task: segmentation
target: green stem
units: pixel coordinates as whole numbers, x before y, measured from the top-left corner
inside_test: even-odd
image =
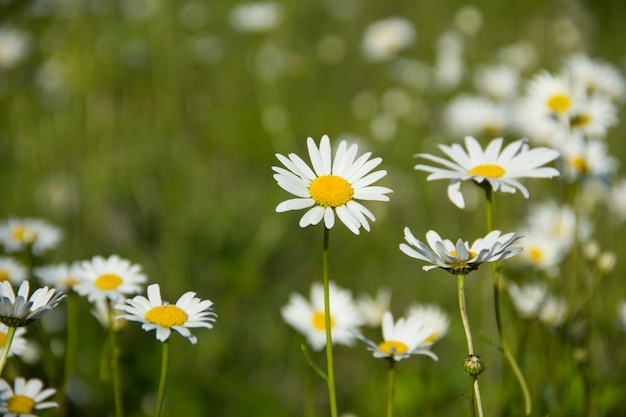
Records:
[[[67,344],[65,361],[64,378],[65,379],[64,386],[67,386],[69,380],[74,372],[76,361],[77,350],[78,320],[78,314],[75,294],[71,293],[67,298]]]
[[[9,326],[7,330],[6,337],[1,356],[0,357],[0,375],[1,375],[7,360],[8,355],[17,327]]]
[[[168,362],[169,354],[169,339],[162,343],[162,353],[161,370],[160,379],[157,397],[153,417],[160,417],[163,402],[167,375]]]
[[[329,229],[325,227],[324,230],[323,253],[323,278],[324,298],[325,320],[326,344],[328,386],[331,417],[337,417],[337,409],[334,374],[333,355],[332,347],[331,324],[330,300],[329,287],[328,258],[329,242]]]
[[[393,358],[389,358],[388,384],[387,412],[386,417],[393,417],[393,410],[395,386],[394,387],[395,381],[395,377],[394,373],[395,369],[395,361]]]
[[[109,307],[109,329],[110,355],[110,364],[112,372],[114,400],[116,413],[116,417],[123,417],[124,413],[122,391],[120,374],[119,359],[120,353],[117,344],[116,332],[114,326],[114,316],[113,312],[114,310],[112,304]]]
[[[497,262],[492,262],[493,287],[495,316],[499,338],[503,354],[512,369],[520,387],[524,398],[525,408],[525,414],[529,416],[532,410],[531,396],[524,376],[516,361],[504,336],[502,330],[501,318],[500,287],[499,278],[500,272]],[[488,233],[493,230],[493,208],[492,191],[490,187],[485,187],[486,205],[486,220]]]

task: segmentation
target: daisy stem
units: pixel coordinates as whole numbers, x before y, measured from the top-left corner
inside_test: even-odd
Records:
[[[465,284],[465,274],[457,274],[458,286],[458,296],[459,308],[467,342],[468,348],[468,357],[475,356],[473,340],[468,316],[467,314],[465,294],[464,288]],[[483,417],[484,414],[482,406],[482,399],[477,375],[471,375],[473,388],[471,397],[472,411],[472,416]]]
[[[500,286],[499,281],[500,273],[500,269],[497,262],[492,262],[493,287],[494,299],[495,318],[502,351],[505,358],[509,364],[518,382],[524,398],[525,408],[525,414],[529,416],[532,410],[531,396],[524,376],[511,351],[502,331],[500,300]],[[493,205],[492,192],[491,188],[486,186],[485,188],[486,204],[486,214],[487,232],[490,233],[493,229]]]
[[[328,262],[329,240],[329,229],[325,227],[324,229],[323,250],[323,278],[324,298],[325,320],[327,368],[329,397],[331,417],[337,417],[337,408],[335,388],[333,357],[332,346],[331,323],[329,284]]]
[[[17,328],[18,327],[8,326],[8,331],[7,329],[6,337],[1,356],[0,357],[0,375],[1,375],[7,360],[9,350]]]
[[[64,385],[66,386],[74,371],[76,361],[77,347],[78,323],[77,307],[75,294],[71,293],[67,299],[67,345],[65,361],[64,377],[65,381]]]
[[[162,404],[163,404],[167,373],[169,354],[169,339],[162,343],[162,351],[161,372],[159,386],[153,417],[159,417],[161,413]]]
[[[116,417],[123,417],[124,413],[123,408],[123,402],[119,362],[119,355],[120,353],[117,344],[116,332],[114,326],[114,321],[113,306],[110,306],[109,311],[109,329],[110,355],[110,363],[112,374],[112,379]]]
[[[387,408],[387,412],[386,417],[393,417],[393,409],[395,386],[394,387],[395,378],[394,372],[395,370],[395,362],[396,362],[393,358],[389,358],[388,384],[388,393]]]

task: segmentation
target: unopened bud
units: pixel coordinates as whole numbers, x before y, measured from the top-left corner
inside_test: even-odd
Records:
[[[469,374],[474,377],[476,377],[481,374],[484,370],[486,366],[484,361],[480,356],[471,354],[466,357],[463,364],[463,369]]]

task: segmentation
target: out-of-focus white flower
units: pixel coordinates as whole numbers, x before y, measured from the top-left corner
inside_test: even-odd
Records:
[[[565,63],[564,71],[575,84],[583,87],[589,95],[599,94],[614,101],[621,101],[625,98],[626,88],[626,82],[623,76],[613,65],[592,59],[584,54],[580,53],[572,56]]]
[[[462,6],[455,14],[454,21],[456,28],[466,36],[471,37],[476,35],[481,28],[483,23],[483,16],[479,9],[472,5]]]
[[[553,75],[546,71],[542,71],[531,79],[527,85],[526,98],[530,107],[547,116],[562,120],[568,120],[569,115],[574,106],[575,96],[575,91],[569,80],[563,76],[559,75]]]
[[[79,282],[74,285],[74,290],[79,294],[87,297],[90,302],[106,298],[112,301],[120,301],[130,294],[134,294],[140,292],[143,284],[147,281],[147,277],[142,273],[140,265],[135,264],[131,264],[131,262],[116,255],[112,255],[106,259],[100,256],[95,256],[91,260],[81,262],[76,271],[76,277]]]
[[[610,211],[618,220],[623,222],[626,218],[626,179],[625,177],[612,186],[607,197],[607,204]]]
[[[398,17],[392,17],[370,24],[365,30],[362,42],[362,51],[366,58],[372,61],[384,61],[393,57],[400,51],[406,48],[412,44],[416,37],[416,32],[413,24],[404,18]]]
[[[580,134],[572,134],[569,138],[559,149],[562,155],[561,160],[563,167],[562,171],[565,177],[570,180],[577,180],[581,178],[598,177],[605,177],[616,172],[618,166],[618,162],[616,158],[609,155],[607,145],[604,141],[596,140],[587,140]]]
[[[429,337],[425,340],[424,344],[432,344],[441,339],[447,332],[450,321],[448,314],[438,306],[434,304],[424,304],[414,303],[408,308],[407,317],[417,317],[419,321],[421,321],[424,327],[430,329],[431,333]]]
[[[16,259],[12,257],[4,256],[0,256],[0,281],[10,281],[14,285],[18,285],[28,277],[28,269],[24,266]]]
[[[552,234],[541,230],[533,229],[522,231],[524,238],[521,243],[523,250],[520,255],[516,258],[516,261],[533,267],[546,272],[549,277],[556,277],[558,274],[558,266],[567,254],[569,246],[565,246],[562,241]]]
[[[511,100],[517,95],[520,79],[518,70],[514,67],[509,65],[500,64],[487,67],[478,68],[474,76],[474,84],[477,91],[499,102]]]
[[[522,318],[531,320],[536,319],[543,303],[547,296],[547,291],[544,285],[535,283],[533,284],[523,284],[522,286],[518,286],[515,282],[509,282],[507,285],[507,289],[517,314]]]
[[[573,208],[568,205],[558,205],[553,201],[548,201],[542,203],[533,205],[530,210],[527,219],[527,227],[532,231],[536,231],[542,234],[552,236],[565,248],[569,249],[573,241],[577,238],[581,241],[587,241],[593,230],[593,225],[587,219],[583,218],[576,219],[576,215]],[[575,236],[577,232],[579,236]]]
[[[391,291],[387,288],[379,288],[375,298],[372,297],[368,294],[364,293],[360,294],[357,300],[357,305],[363,316],[367,325],[373,327],[381,327],[382,317],[385,312],[389,310],[391,298]]]
[[[283,6],[277,2],[267,1],[265,2],[247,3],[236,6],[230,13],[230,19],[231,23],[238,31],[243,32],[257,33],[270,31],[278,26],[282,22],[283,16]]]
[[[29,51],[30,41],[30,37],[26,32],[8,27],[0,27],[0,70],[9,69],[14,67],[20,63],[27,55]]]
[[[444,91],[448,91],[453,89],[458,86],[463,76],[465,65],[463,59],[464,41],[462,36],[457,31],[447,31],[438,38],[436,45],[436,61],[433,70],[433,77],[436,87]]]
[[[12,218],[8,220],[0,223],[0,242],[4,245],[6,252],[17,252],[29,248],[35,255],[39,255],[45,251],[56,247],[62,238],[62,231],[43,220],[31,218]]]
[[[538,55],[536,49],[533,44],[528,41],[519,41],[519,42],[508,45],[500,49],[497,54],[498,60],[502,63],[513,66],[521,72],[527,71],[535,66]]]
[[[56,265],[47,265],[39,267],[35,267],[33,270],[34,275],[38,277],[43,284],[49,285],[54,287],[58,290],[66,292],[70,290],[78,283],[77,274],[78,263],[68,264],[63,263]]]
[[[608,129],[618,124],[617,109],[613,103],[603,96],[595,95],[588,98],[577,100],[572,109],[569,119],[569,126],[572,131],[579,131],[586,135],[587,138],[601,139],[606,137]]]
[[[538,317],[541,322],[551,327],[558,327],[562,325],[568,317],[569,311],[567,300],[563,297],[553,296],[551,295],[546,298],[542,304],[538,314]]]
[[[465,135],[478,136],[480,137],[485,136],[491,137],[498,136],[504,132],[508,126],[508,110],[504,105],[496,103],[484,97],[475,96],[461,95],[452,100],[445,109],[445,124],[451,135],[456,137]]]

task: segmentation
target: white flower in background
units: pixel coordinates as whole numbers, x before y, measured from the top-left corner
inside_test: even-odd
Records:
[[[617,68],[610,64],[594,60],[584,54],[580,53],[572,56],[567,60],[564,67],[564,71],[574,84],[582,86],[589,95],[600,95],[614,101],[623,101],[626,91],[626,82],[624,78]]]
[[[458,86],[464,74],[465,66],[463,59],[464,41],[463,37],[460,33],[451,30],[446,32],[439,37],[436,42],[436,59],[433,70],[433,77],[436,87],[445,91],[451,90]]]
[[[616,172],[619,164],[617,159],[608,154],[608,148],[606,142],[599,140],[586,140],[581,134],[572,134],[567,142],[559,148],[561,152],[562,172],[566,178],[573,181],[581,178],[598,177],[606,177]]]
[[[357,300],[357,306],[365,320],[366,324],[371,327],[381,327],[382,317],[385,312],[389,310],[391,298],[391,291],[387,288],[381,288],[378,289],[375,299],[368,294],[364,293],[360,294]]]
[[[290,295],[289,303],[281,309],[281,314],[284,321],[306,337],[308,344],[316,351],[322,350],[326,343],[326,331],[323,287],[321,283],[314,283],[311,287],[309,301],[296,292]],[[364,324],[365,320],[359,309],[353,300],[351,291],[340,288],[332,280],[329,284],[330,304],[330,318],[331,336],[333,344],[352,346],[354,342],[354,331]]]
[[[626,178],[622,178],[622,179],[612,186],[607,197],[607,204],[610,211],[618,220],[623,222],[626,218]]]
[[[382,157],[368,160],[372,153],[366,153],[355,159],[359,148],[355,143],[349,147],[345,141],[340,141],[334,160],[332,157],[329,137],[324,134],[318,148],[312,138],[308,138],[307,145],[313,170],[298,156],[292,153],[286,157],[280,154],[275,155],[286,168],[273,166],[274,178],[280,187],[298,197],[281,202],[276,208],[277,212],[296,210],[312,207],[302,217],[299,223],[300,227],[319,224],[323,218],[326,229],[331,229],[335,223],[335,214],[354,234],[359,234],[361,226],[368,231],[370,230],[368,219],[374,222],[375,218],[370,210],[355,200],[369,200],[386,201],[390,200],[385,194],[392,192],[389,188],[371,185],[386,175],[386,170],[370,172],[382,162]]]
[[[0,281],[10,281],[14,285],[18,285],[28,277],[28,269],[24,266],[16,259],[12,257],[4,256],[0,256]]]
[[[521,246],[511,245],[522,237],[512,233],[502,234],[497,230],[492,231],[483,238],[477,239],[471,246],[459,238],[455,244],[447,239],[442,239],[438,233],[432,230],[428,231],[426,236],[429,247],[414,237],[409,228],[404,228],[405,240],[410,244],[400,243],[400,250],[410,257],[428,262],[432,265],[423,266],[423,270],[427,271],[437,268],[442,268],[453,274],[465,274],[477,269],[483,263],[507,259],[516,255],[523,250]]]
[[[483,21],[483,17],[481,11],[473,5],[468,5],[460,8],[454,15],[454,24],[457,29],[466,36],[471,37],[476,35],[482,27]]]
[[[245,3],[237,6],[230,12],[230,21],[234,28],[241,32],[257,33],[270,31],[278,26],[282,21],[284,12],[282,5],[276,2],[268,1],[267,2]]]
[[[8,27],[0,27],[0,70],[11,69],[20,63],[28,54],[30,45],[30,36],[26,32]]]
[[[357,333],[357,337],[369,346],[368,350],[372,351],[375,358],[392,358],[395,362],[408,358],[412,355],[426,355],[435,360],[439,360],[437,356],[428,349],[431,344],[428,340],[431,336],[433,330],[424,326],[422,321],[416,316],[411,316],[407,318],[400,318],[394,324],[393,315],[388,311],[383,314],[382,329],[383,341],[377,344]]]
[[[113,255],[106,259],[100,256],[95,256],[89,261],[82,261],[76,271],[76,276],[78,283],[74,285],[74,290],[79,294],[87,297],[90,302],[106,298],[112,301],[120,301],[128,295],[139,293],[142,289],[142,285],[147,281],[147,277],[141,272],[141,266],[136,264],[131,264],[130,261],[123,259],[116,255]]]
[[[535,66],[538,59],[538,54],[536,48],[531,42],[523,40],[506,46],[497,51],[498,61],[504,64],[509,65],[517,69],[521,72],[527,71]]]
[[[527,226],[532,234],[538,233],[551,236],[559,242],[561,246],[569,250],[576,237],[577,232],[579,241],[586,241],[590,236],[593,230],[593,224],[585,218],[580,218],[577,220],[573,207],[566,205],[559,206],[555,201],[548,201],[531,206],[527,219]]]
[[[126,321],[120,317],[124,314],[121,310],[115,310],[108,299],[99,299],[92,302],[93,309],[90,310],[91,313],[106,330],[119,331],[124,328],[126,324]]]
[[[531,79],[527,85],[526,94],[526,99],[531,107],[544,114],[548,117],[554,117],[560,120],[568,117],[573,108],[576,97],[574,88],[567,78],[559,75],[553,75],[546,71],[542,71]]]
[[[516,311],[519,316],[525,319],[532,320],[537,318],[540,310],[548,294],[544,285],[536,283],[519,286],[514,282],[509,282],[507,285],[507,289]]]
[[[450,323],[450,319],[447,313],[438,306],[433,304],[425,304],[414,303],[408,308],[407,317],[415,317],[422,323],[425,328],[429,329],[430,333],[429,337],[423,342],[426,344],[432,344],[441,339],[447,332]]]
[[[79,266],[77,262],[71,264],[63,263],[55,265],[47,265],[39,267],[35,267],[33,270],[33,274],[40,279],[43,284],[55,287],[57,290],[66,292],[73,289],[74,285],[78,284],[77,273]]]
[[[569,311],[567,300],[565,298],[556,296],[549,295],[542,304],[537,316],[541,322],[550,327],[558,327],[562,325],[568,317]]]
[[[558,158],[559,152],[555,150],[546,148],[538,148],[530,149],[523,139],[511,143],[502,150],[503,138],[493,139],[484,150],[475,138],[468,136],[464,138],[466,150],[458,144],[438,146],[451,160],[428,154],[418,154],[414,156],[435,162],[443,166],[443,168],[419,164],[414,169],[429,172],[428,180],[449,179],[448,196],[452,202],[460,208],[464,208],[465,204],[463,196],[460,190],[462,180],[472,180],[480,184],[486,181],[493,190],[511,193],[515,193],[517,189],[528,199],[529,193],[525,186],[518,181],[522,178],[551,178],[560,174],[555,168],[541,166]]]
[[[62,233],[60,229],[40,219],[28,218],[11,218],[0,223],[0,240],[7,252],[17,252],[30,248],[33,254],[39,255],[47,250],[56,248],[62,237]]]
[[[474,84],[477,91],[482,94],[498,102],[503,102],[511,100],[517,96],[520,80],[519,72],[515,67],[508,65],[500,64],[487,67],[483,67],[476,70],[474,77]]]
[[[382,61],[390,59],[400,51],[411,45],[414,41],[416,37],[416,32],[412,23],[405,19],[400,17],[391,17],[386,19],[372,23],[365,30],[362,42],[362,51],[366,58],[372,61]]]
[[[571,243],[564,244],[564,242],[549,231],[534,229],[530,229],[523,232],[524,239],[521,244],[524,249],[516,259],[516,261],[522,264],[531,266],[547,273],[549,277],[554,278],[558,276],[559,266],[567,254]]]
[[[496,136],[504,132],[508,126],[509,122],[508,110],[506,106],[494,102],[484,97],[476,96],[461,95],[453,99],[446,107],[444,115],[446,127],[452,136],[470,135],[491,137]]]
[[[569,121],[570,129],[575,132],[578,131],[590,138],[597,139],[602,139],[606,137],[609,128],[618,125],[617,109],[613,103],[607,99],[601,96],[596,95],[591,97],[579,100],[575,103],[570,114]]]
[[[24,336],[27,330],[23,327],[16,328],[16,330],[12,339],[8,354],[9,357],[14,356],[20,356],[27,348],[28,343]],[[8,328],[6,325],[0,323],[0,355],[3,350],[5,345]]]
[[[44,386],[42,381],[38,379],[32,379],[26,380],[21,377],[17,377],[14,382],[14,389],[4,379],[0,379],[0,412],[5,417],[36,417],[33,413],[34,410],[40,410],[50,408],[58,407],[57,402],[48,401],[42,402],[57,392],[55,389],[49,388],[41,390]]]
[[[48,287],[39,288],[33,292],[29,299],[29,281],[25,280],[21,284],[16,295],[13,289],[12,285],[6,281],[0,282],[0,322],[10,327],[22,327],[27,325],[38,319],[46,313],[56,307],[65,296],[64,294]]]

